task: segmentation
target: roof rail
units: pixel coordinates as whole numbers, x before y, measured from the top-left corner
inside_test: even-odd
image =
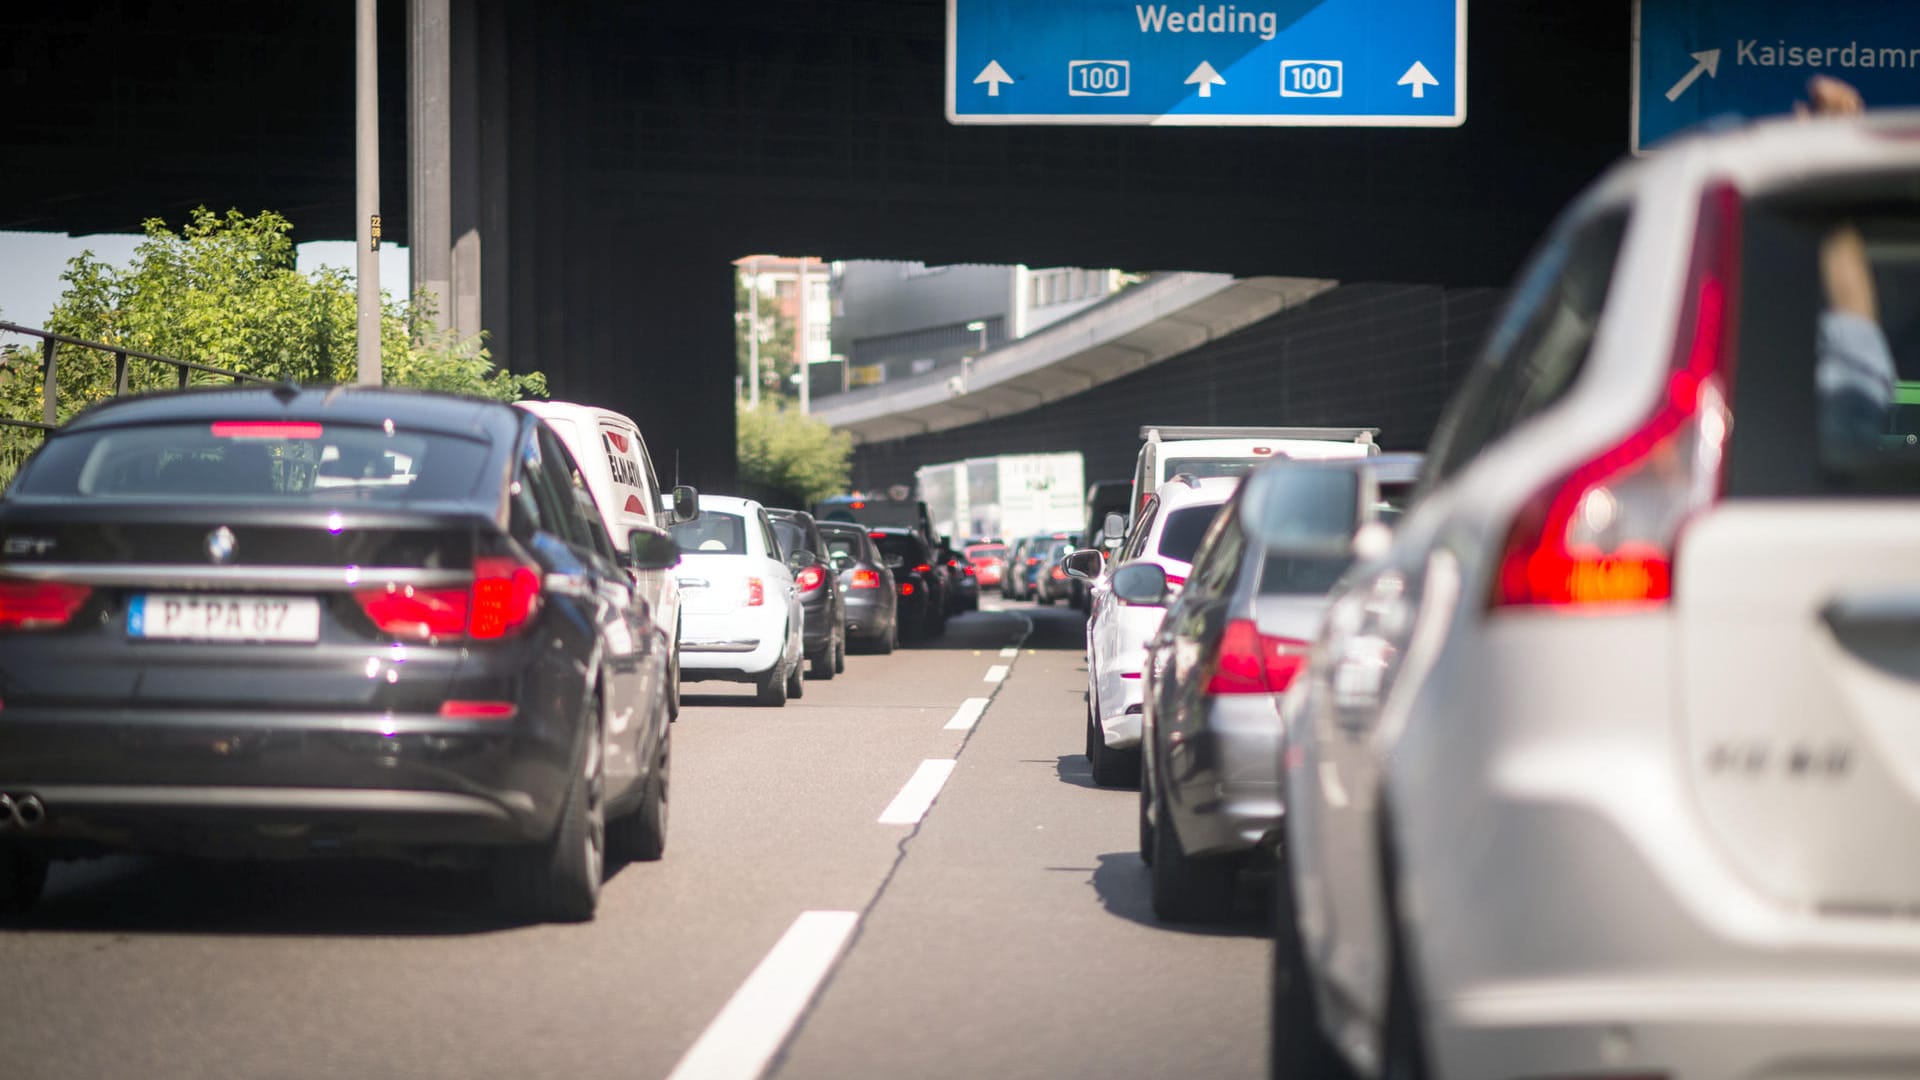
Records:
[[[1140,438],[1147,439],[1275,438],[1344,441],[1371,444],[1376,441],[1380,429],[1371,427],[1263,427],[1241,426],[1169,426],[1145,425],[1140,428]]]

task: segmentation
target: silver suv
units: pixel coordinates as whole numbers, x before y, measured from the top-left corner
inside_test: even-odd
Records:
[[[1419,496],[1385,559],[1348,578],[1289,698],[1274,1020],[1277,1076],[1330,1075],[1335,1064],[1376,1076],[1826,1077],[1920,1072],[1920,657],[1920,303],[1920,113],[1889,113],[1867,119],[1769,122],[1685,140],[1613,169],[1563,215],[1518,283],[1486,353],[1441,422]]]

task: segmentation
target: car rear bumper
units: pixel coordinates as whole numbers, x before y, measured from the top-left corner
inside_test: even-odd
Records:
[[[1261,845],[1280,825],[1282,813],[1280,771],[1281,719],[1274,694],[1219,695],[1208,699],[1206,723],[1165,747],[1167,805],[1184,850],[1199,857],[1243,852]]]
[[[683,614],[681,641],[681,677],[685,681],[708,679],[749,679],[766,672],[782,659],[786,642],[786,616],[784,610],[769,603],[761,610],[749,609],[722,614],[689,612]]]
[[[885,595],[876,589],[849,590],[846,595],[845,606],[846,629],[849,635],[863,638],[882,639],[892,632],[894,605],[887,603]]]

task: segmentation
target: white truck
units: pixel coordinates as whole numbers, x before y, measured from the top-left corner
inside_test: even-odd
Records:
[[[1082,527],[1084,514],[1084,461],[1078,452],[1000,455],[922,467],[915,473],[921,500],[927,504],[935,530],[956,545],[974,537],[1015,538],[1059,531],[1075,531]]]

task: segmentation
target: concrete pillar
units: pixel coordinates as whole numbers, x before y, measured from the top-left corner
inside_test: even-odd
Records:
[[[455,295],[452,288],[451,201],[451,88],[449,0],[408,0],[408,121],[411,293],[428,293],[435,308],[434,325],[442,330],[454,324]]]

